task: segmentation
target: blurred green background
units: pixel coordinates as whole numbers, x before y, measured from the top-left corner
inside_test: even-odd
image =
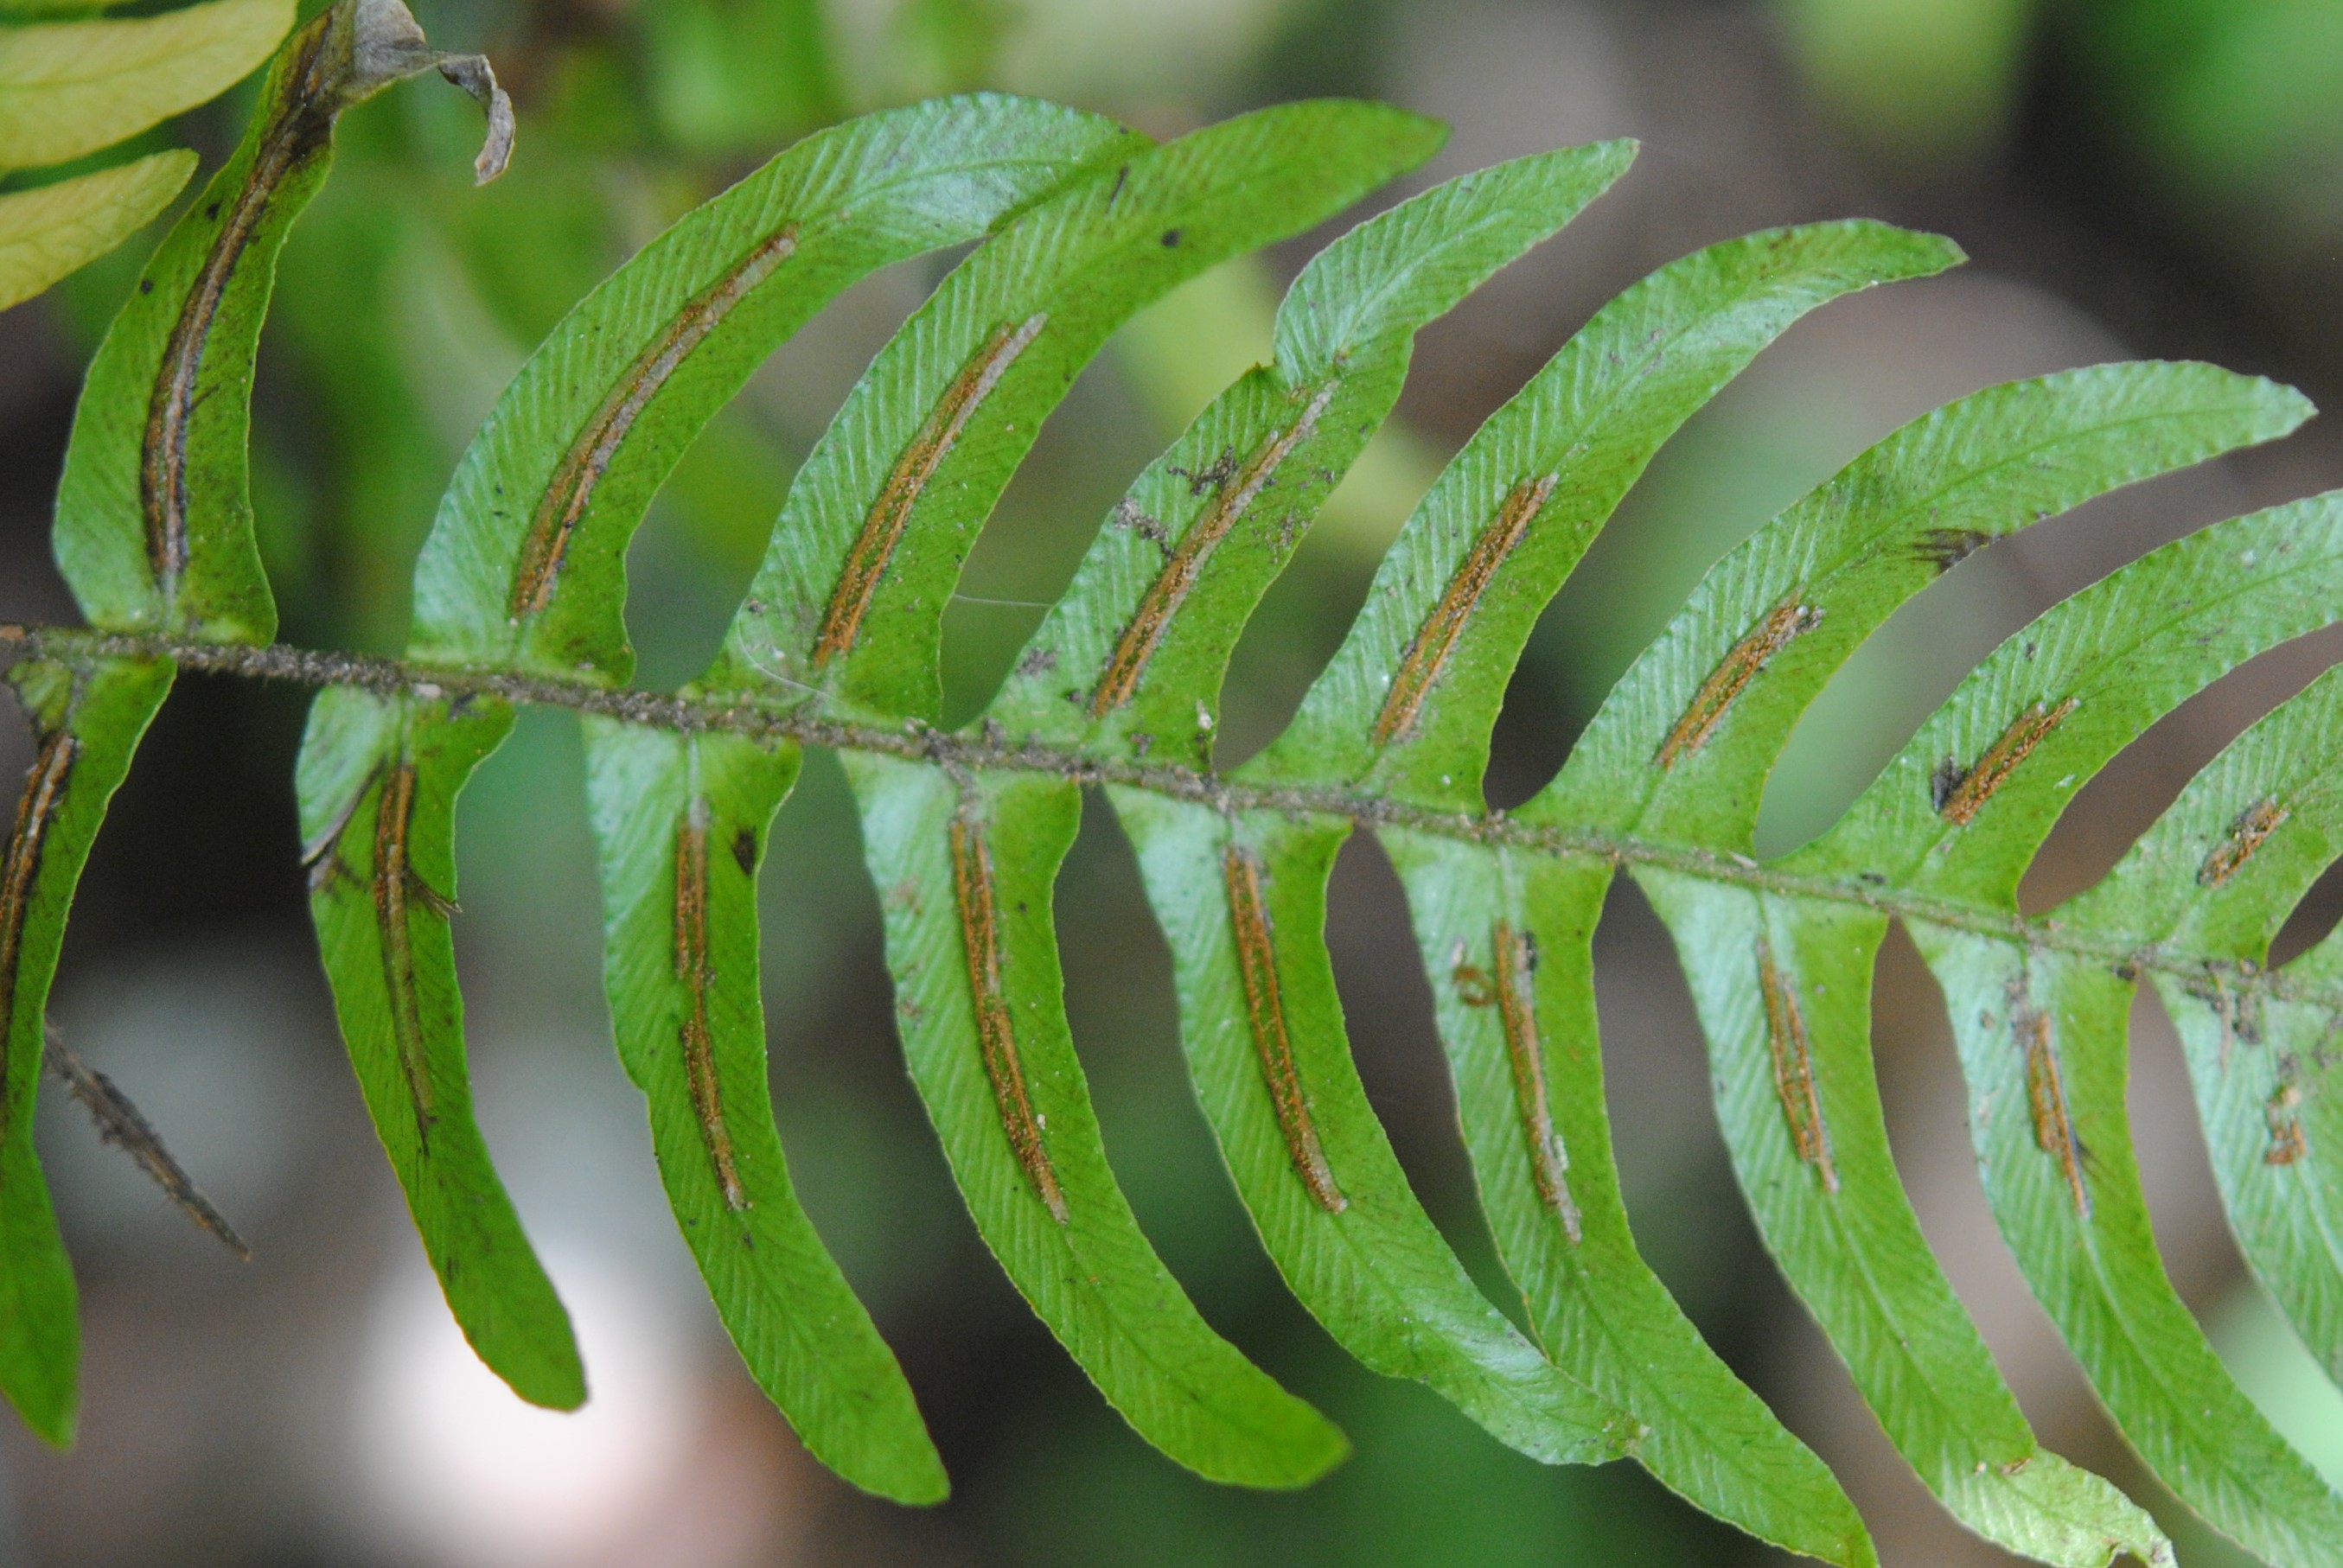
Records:
[[[138,1101],[259,1253],[242,1268],[190,1229],[53,1093],[40,1133],[84,1285],[88,1340],[82,1445],[61,1456],[0,1428],[0,1564],[1302,1564],[1756,1563],[1770,1555],[1674,1502],[1630,1466],[1552,1473],[1505,1452],[1432,1396],[1350,1364],[1293,1305],[1253,1242],[1183,1082],[1165,955],[1124,843],[1097,801],[1057,894],[1073,1020],[1121,1174],[1147,1229],[1213,1322],[1351,1431],[1358,1455],[1308,1493],[1253,1496],[1196,1482],[1132,1438],[1024,1310],[975,1241],[901,1071],[851,805],[834,759],[815,756],[780,823],[764,890],[773,1074],[794,1172],[811,1211],[904,1360],[957,1482],[949,1505],[917,1514],[862,1499],[808,1461],[733,1362],[663,1207],[637,1101],[609,1052],[575,727],[532,714],[465,799],[460,947],[483,1122],[580,1328],[597,1399],[577,1418],[526,1411],[474,1364],[445,1318],[340,1057],[301,901],[288,778],[304,697],[190,678],[158,725],[90,869],[55,1005],[68,1037]],[[2343,397],[2343,2],[2302,0],[414,0],[437,45],[489,51],[520,106],[519,156],[500,185],[469,188],[477,110],[433,81],[407,85],[347,118],[338,169],[287,250],[257,394],[255,498],[291,641],[390,650],[403,636],[410,565],[454,457],[505,379],[576,297],[668,222],[809,127],[930,93],[993,85],[1071,100],[1165,136],[1266,101],[1332,92],[1385,97],[1448,120],[1454,138],[1422,181],[1553,146],[1632,134],[1643,158],[1617,192],[1424,337],[1402,415],[1332,506],[1241,648],[1222,741],[1225,765],[1272,735],[1349,620],[1378,554],[1442,459],[1607,297],[1684,250],[1760,226],[1861,213],[1946,231],[1976,257],[1956,276],[1842,302],[1796,329],[1672,444],[1542,625],[1502,720],[1492,799],[1523,799],[1711,559],[1902,419],[1987,383],[2119,356],[2204,357]],[[1839,1469],[1894,1564],[2005,1563],[1934,1513],[1764,1257],[1722,1158],[1690,1008],[1660,930],[1623,889],[1600,938],[1601,994],[1627,1192],[1648,1254],[1724,1354]],[[1971,661],[2041,607],[2143,548],[2220,516],[2343,482],[2343,449],[2323,421],[2280,447],[2126,494],[1974,557],[1893,621],[1810,716],[1767,797],[1764,842],[1785,849],[1824,827]],[[1134,323],[1074,389],[981,540],[947,627],[953,713],[980,703],[1129,477],[1267,344],[1270,312],[1307,244],[1221,268]],[[696,673],[746,584],[792,469],[867,359],[940,272],[932,261],[861,285],[776,357],[688,457],[633,549],[630,618],[649,686]],[[1971,1168],[1941,1001],[1900,938],[1883,960],[1877,1040],[1897,1151],[1932,1237],[2050,1443],[2152,1498],[2002,1253]],[[2138,1012],[2135,1111],[2169,1266],[2250,1389],[2319,1462],[2343,1473],[2343,1406],[2243,1280],[2219,1217],[2170,1030],[2148,1003]],[[1330,934],[1363,1070],[1421,1193],[1499,1302],[1395,879],[1367,842],[1344,852]],[[151,238],[0,319],[0,619],[70,618],[45,529],[79,368]],[[2091,880],[2223,739],[2343,651],[2331,636],[2280,649],[2161,724],[2089,790],[2028,884],[2037,906]],[[249,87],[146,140],[225,156]],[[2189,1564],[2242,1561],[2164,1508]],[[2288,945],[2331,922],[2342,900],[2322,887]]]

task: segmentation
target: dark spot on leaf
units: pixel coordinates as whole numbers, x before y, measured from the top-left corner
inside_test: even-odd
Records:
[[[1940,814],[1966,780],[1968,771],[1956,759],[1948,756],[1940,762],[1931,778],[1931,792],[1932,809]]]
[[[1916,558],[1927,562],[1941,575],[1990,541],[1991,536],[1980,529],[1940,528],[1928,530],[1916,541],[1912,552]]]
[[[152,279],[141,279],[138,287],[141,295],[151,295],[154,289],[154,283]]]
[[[1161,237],[1161,243],[1165,248],[1176,247],[1182,239],[1182,231],[1175,227],[1165,231]]]
[[[744,875],[753,875],[756,868],[757,841],[753,830],[744,827],[736,835],[732,847],[734,859]]]
[[[1192,497],[1202,495],[1205,491],[1224,489],[1239,470],[1239,458],[1232,446],[1224,446],[1220,455],[1210,464],[1201,468],[1193,469],[1167,464],[1166,472],[1188,480]],[[1134,519],[1126,526],[1149,537],[1134,513]]]

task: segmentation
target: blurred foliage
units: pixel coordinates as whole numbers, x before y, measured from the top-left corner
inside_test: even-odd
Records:
[[[1896,161],[1926,165],[1963,159],[1995,147],[2006,132],[2025,63],[2025,47],[2035,0],[1780,0],[1794,50],[1817,92],[1873,150]]]
[[[2081,0],[2070,20],[2077,49],[2094,74],[2103,105],[2140,144],[2141,163],[2194,203],[2289,246],[2330,239],[2343,229],[2343,9],[2330,0]]]
[[[2343,224],[2343,7],[2332,0],[1775,0],[1800,72],[1836,123],[1879,157],[1924,171],[1970,166],[2004,147],[2046,44],[2056,40],[2080,65],[2114,140],[2129,145],[2135,168],[2184,202],[2290,244],[2332,236]]]

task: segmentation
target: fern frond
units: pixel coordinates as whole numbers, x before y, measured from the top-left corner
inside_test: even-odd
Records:
[[[1958,553],[2099,492],[2290,429],[2306,410],[2295,395],[2203,366],[2107,367],[1986,390],[1906,426],[1727,556],[1609,697],[1556,780],[1517,814],[1520,818],[1747,856],[1765,779],[1803,710],[1855,645]],[[1639,868],[1636,878],[1674,934],[1711,1046],[1722,1121],[1741,1183],[1774,1254],[1823,1325],[1898,1448],[1954,1514],[1991,1540],[2048,1562],[2099,1563],[2117,1547],[2143,1555],[2158,1539],[2144,1516],[2103,1484],[2039,1451],[1978,1333],[1935,1263],[1894,1170],[1869,1060],[1868,977],[1886,917],[1841,896],[1800,905],[1813,933],[1775,920],[1786,900],[1673,870]],[[1811,849],[1784,869],[1827,868],[1826,878],[1858,894],[1903,888],[1902,864],[1865,851],[1815,862]],[[1934,765],[1921,777],[1918,810],[1936,821]],[[1829,970],[1798,985],[1810,963]]]
[[[982,100],[901,111],[811,137],[682,221],[586,301],[514,382],[462,461],[417,568],[416,649],[482,666],[622,680],[632,666],[622,615],[623,551],[655,488],[697,431],[761,357],[839,289],[890,261],[979,235],[1002,214],[1129,137],[1109,123],[1051,106]],[[314,712],[304,747],[301,796],[317,920],[332,980],[355,1053],[376,1062],[368,1104],[388,1147],[407,1151],[400,1173],[443,1286],[475,1347],[525,1397],[564,1408],[585,1394],[568,1320],[522,1234],[466,1111],[434,1109],[421,1060],[460,1081],[464,1050],[455,1010],[423,999],[457,994],[452,954],[439,902],[386,899],[379,849],[415,837],[452,842],[455,796],[510,727],[510,706],[403,694],[387,699],[328,692]],[[865,1356],[898,1422],[911,1419],[908,1390],[864,1320]],[[849,1471],[880,1489],[932,1496],[941,1481],[931,1452],[912,1475]],[[382,788],[422,767],[425,755],[449,759],[442,787],[403,799]],[[840,1404],[797,1374],[791,1413]],[[362,1045],[346,999],[372,995],[388,975],[385,1006],[364,1008]],[[795,1203],[777,1169],[768,1206],[786,1224]],[[445,749],[443,736],[493,722],[478,747]],[[377,714],[369,723],[337,722],[336,696]],[[447,1121],[447,1158],[410,1129]],[[371,866],[377,885],[325,873],[335,863]],[[778,1392],[794,1375],[765,1357],[757,1372]],[[816,1452],[846,1451],[813,1432]],[[467,1202],[479,1225],[454,1223]]]
[[[1970,1124],[1995,1215],[2036,1292],[2126,1435],[2192,1509],[2260,1555],[2288,1563],[2343,1561],[2343,1499],[2264,1420],[2229,1378],[2162,1270],[2132,1153],[2126,1105],[2127,1015],[2133,983],[2103,961],[2027,952],[2024,946],[1936,920],[1914,920],[1910,932],[1948,994],[1971,1000],[1951,1010],[1971,1095]],[[1954,905],[2014,910],[2018,879],[2071,792],[2163,712],[2254,653],[2332,620],[2343,577],[2343,498],[2325,497],[2220,524],[2150,554],[2056,607],[1986,658],[1810,855],[1813,864],[1859,865]],[[1953,757],[1968,771],[1934,812],[1911,796]]]
[[[82,610],[101,629],[158,631],[195,642],[269,642],[276,610],[252,537],[246,453],[252,370],[277,256],[290,226],[325,176],[338,113],[407,75],[444,63],[494,85],[484,61],[434,55],[396,0],[329,11],[296,35],[271,69],[256,118],[237,153],[167,236],[101,343],[76,413],[54,528],[57,559]],[[45,1044],[45,1008],[72,892],[107,804],[176,675],[172,658],[67,657],[21,661],[9,673],[43,739],[0,883],[0,1017],[5,1017],[5,1105],[0,1129],[0,1278],[14,1299],[0,1335],[0,1384],[41,1434],[62,1444],[71,1434],[76,1346],[71,1277],[32,1148],[33,1113]],[[70,28],[169,30],[181,45],[216,25],[229,30],[191,75],[172,75],[167,47],[146,51],[166,81],[106,86],[120,126],[136,105],[204,82],[276,19],[261,47],[284,31],[284,5],[222,0],[213,6],[144,22],[58,25],[0,37],[51,36],[61,62],[75,57]]]
[[[1021,674],[978,728],[1018,745],[1039,737],[1010,727],[1026,718],[1080,744],[1148,758],[1159,740],[1172,758],[1206,757],[1222,678],[1239,632],[1315,510],[1396,398],[1413,330],[1447,309],[1480,279],[1563,225],[1624,170],[1627,147],[1613,146],[1530,158],[1438,187],[1345,235],[1303,271],[1278,315],[1278,365],[1257,370],[1207,410],[1111,514],[1069,593],[1017,661]],[[1247,998],[1258,1032],[1222,1015],[1182,1024],[1204,1105],[1264,1240],[1307,1307],[1370,1366],[1429,1381],[1508,1443],[1556,1462],[1624,1452],[1636,1434],[1622,1412],[1549,1365],[1483,1300],[1407,1191],[1363,1099],[1310,1116],[1285,1011],[1295,1003],[1276,974],[1263,911],[1232,933],[1242,951],[1222,945],[1212,980],[1234,982],[1211,1006]],[[1324,1139],[1355,1142],[1349,1192],[1336,1187]],[[1187,844],[1171,856],[1188,876],[1212,874],[1219,854]],[[1201,989],[1186,974],[1192,949],[1173,935],[1185,1020]],[[1149,871],[1149,832],[1127,808],[1121,814]],[[1285,1201],[1296,1169],[1309,1189],[1302,1207]]]
[[[884,349],[794,482],[769,557],[708,682],[773,701],[923,721],[936,717],[942,610],[975,532],[1046,415],[1117,325],[1180,282],[1232,253],[1302,229],[1432,153],[1438,139],[1425,122],[1379,106],[1323,103],[1261,112],[1131,157],[1041,204],[962,266]],[[1047,894],[1080,814],[1070,786],[850,761],[882,908],[907,1057],[978,1228],[1029,1302],[1131,1424],[1174,1458],[1212,1478],[1264,1485],[1304,1484],[1339,1459],[1346,1445],[1324,1420],[1285,1393],[1206,1325],[1140,1231],[1109,1167],[1063,1016]]]
[[[1762,791],[1798,719],[1864,638],[1968,552],[2095,497],[2291,431],[2310,410],[2292,391],[2198,364],[2109,365],[1984,390],[1895,432],[1728,553],[1610,695],[1554,782],[1512,814],[1483,806],[1491,730],[1534,624],[1663,442],[1804,314],[1845,294],[1955,265],[1951,242],[1871,223],[1818,224],[1716,244],[1663,268],[1603,308],[1443,469],[1383,560],[1361,614],[1283,735],[1239,768],[1215,769],[1222,687],[1246,622],[1400,393],[1416,333],[1594,200],[1628,166],[1626,143],[1550,152],[1443,183],[1349,230],[1302,268],[1277,314],[1274,357],[1230,386],[1129,488],[989,705],[959,732],[940,730],[941,617],[971,546],[1045,418],[1120,325],[1213,263],[1304,231],[1432,154],[1438,127],[1373,104],[1285,105],[1159,145],[1094,116],[1009,97],[960,97],[864,117],[808,138],[676,224],[574,308],[510,385],[461,461],[418,563],[414,636],[397,660],[279,648],[245,493],[251,359],[283,231],[321,177],[338,107],[433,56],[389,0],[346,0],[287,46],[246,146],[164,246],[98,355],[68,462],[57,548],[94,629],[17,628],[2,642],[43,744],[0,880],[0,988],[9,1046],[0,1173],[0,1388],[54,1441],[71,1431],[74,1290],[28,1136],[43,1010],[75,876],[139,736],[183,666],[320,685],[297,778],[319,942],[360,1085],[458,1322],[522,1397],[567,1407],[586,1392],[566,1312],[523,1234],[471,1115],[453,940],[455,798],[528,702],[583,715],[613,1024],[679,1226],[748,1369],[820,1458],[856,1485],[909,1503],[940,1499],[947,1482],[904,1375],[795,1197],[767,1082],[755,890],[806,743],[838,750],[857,799],[908,1064],[978,1231],[1030,1304],[1138,1434],[1203,1476],[1261,1487],[1305,1485],[1342,1458],[1344,1437],[1207,1325],[1140,1229],[1111,1165],[1067,1019],[1051,892],[1095,784],[1126,831],[1172,951],[1188,1070],[1242,1201],[1293,1294],[1363,1364],[1428,1383],[1503,1442],[1553,1463],[1633,1456],[1686,1500],[1763,1540],[1852,1568],[1877,1554],[1831,1473],[1716,1359],[1643,1259],[1622,1202],[1606,1120],[1591,940],[1614,877],[1625,869],[1673,932],[1709,1045],[1725,1141],[1765,1241],[1906,1461],[1966,1526],[2046,1563],[2169,1563],[2169,1542],[2114,1485],[2043,1450],[1927,1246],[1892,1159],[1868,1045],[1873,965],[1891,920],[1905,922],[1951,1001],[1988,1198],[2021,1268],[2135,1448],[2193,1510],[2274,1563],[2343,1561],[2343,1503],[2232,1383],[2162,1271],[2124,1110],[2127,1009],[2144,979],[2179,1021],[2226,1206],[2254,1269],[2329,1371],[2343,1374],[2343,1141],[2327,1046],[2343,1006],[2343,936],[2272,972],[2273,934],[2343,841],[2343,684],[2325,676],[2207,767],[2102,885],[2041,919],[2019,912],[2016,886],[2076,790],[2163,713],[2249,657],[2334,621],[2343,598],[2343,495],[2237,518],[2150,554],[2051,610],[1984,661],[1828,833],[1769,862],[1754,849]],[[843,287],[890,262],[975,242],[876,358],[794,479],[760,569],[709,671],[671,696],[630,690],[624,556],[661,482],[757,365]],[[1324,933],[1335,854],[1363,826],[1403,878],[1482,1200],[1530,1332],[1486,1300],[1413,1195],[1354,1068]],[[497,105],[484,65],[445,64]]]
[[[85,662],[45,659],[17,665],[9,679],[34,721],[40,743],[0,871],[0,1015],[6,1019],[5,1101],[0,1101],[0,1387],[37,1433],[58,1446],[69,1442],[74,1432],[78,1344],[75,1289],[34,1144],[34,1114],[45,1044],[45,1008],[74,890],[113,794],[126,776],[138,742],[169,690],[174,667],[166,660],[93,659]]]
[[[2343,1374],[2343,1231],[2338,1228],[2337,1161],[2342,1150],[2327,1087],[2332,1065],[2328,1053],[2342,949],[2331,937],[2288,965],[2279,978],[2263,973],[2272,939],[2318,874],[2338,857],[2337,692],[2343,677],[2330,671],[2252,728],[2207,767],[2103,882],[2057,912],[2061,920],[2129,950],[2199,953],[2230,967],[2191,977],[2160,968],[2150,974],[2160,1000],[2177,1024],[2212,1152],[2214,1171],[2248,1264],[2330,1375]]]

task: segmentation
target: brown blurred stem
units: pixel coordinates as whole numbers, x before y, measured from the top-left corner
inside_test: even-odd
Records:
[[[223,1242],[241,1261],[251,1261],[251,1250],[196,1187],[135,1105],[106,1075],[89,1067],[65,1045],[54,1023],[47,1025],[45,1040],[45,1068],[89,1113],[105,1142],[125,1150],[138,1165],[192,1221]]]

